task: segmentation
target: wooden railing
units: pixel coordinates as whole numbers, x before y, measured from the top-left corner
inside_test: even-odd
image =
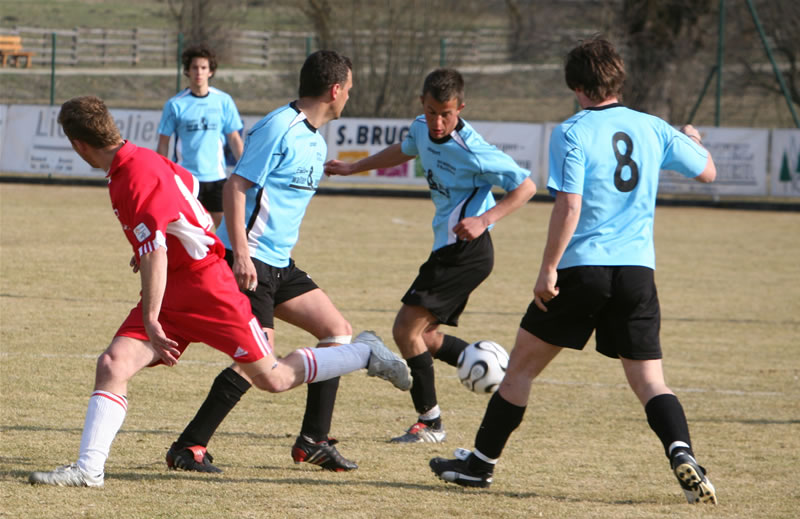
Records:
[[[0,29],[0,34],[19,35],[25,48],[35,53],[32,60],[34,65],[49,65],[53,57],[52,35],[56,34],[55,61],[58,66],[94,67],[101,66],[171,67],[176,65],[177,33],[167,30],[140,28],[125,30],[94,28],[55,29],[28,27],[16,27],[12,29]],[[243,30],[230,37],[225,67],[240,65],[262,67],[299,66],[305,58],[309,40],[313,41],[314,33],[298,31],[261,31]],[[507,33],[503,30],[483,29],[467,33],[443,33],[446,57],[460,64],[485,65],[506,62],[509,57],[506,42]],[[373,44],[374,35],[365,33],[356,37],[356,45],[367,46]],[[434,64],[439,62],[440,48],[426,48]]]

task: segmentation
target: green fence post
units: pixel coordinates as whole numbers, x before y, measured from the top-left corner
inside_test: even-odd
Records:
[[[183,34],[179,32],[177,40],[177,51],[176,60],[177,64],[176,85],[176,92],[179,92],[181,89],[181,85],[182,65],[181,60],[183,49]]]
[[[51,35],[51,73],[50,96],[50,104],[52,107],[55,103],[55,77],[56,55],[56,34],[54,31]]]
[[[721,113],[722,79],[724,48],[725,7],[725,0],[720,0],[719,5],[718,45],[717,52],[717,62],[716,69],[717,73],[716,90],[715,115],[715,126],[718,127],[720,126]]]
[[[307,58],[311,53],[312,43],[312,37],[308,35],[305,39],[305,54]]]
[[[440,41],[440,56],[439,61],[440,67],[445,67],[446,63],[446,52],[447,42],[446,38],[441,38]]]

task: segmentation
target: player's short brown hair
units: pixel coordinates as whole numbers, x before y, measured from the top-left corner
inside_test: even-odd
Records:
[[[348,75],[352,69],[352,62],[348,57],[331,50],[318,50],[307,57],[300,71],[298,97],[319,97],[336,84],[344,85],[347,81]]]
[[[203,58],[208,59],[209,69],[213,74],[217,67],[217,60],[216,55],[212,49],[205,45],[195,45],[184,50],[181,57],[184,71],[184,75],[188,76],[188,72],[191,66],[193,59],[198,58]]]
[[[456,69],[450,68],[439,68],[428,74],[423,83],[422,96],[429,93],[438,103],[445,103],[450,100],[455,98],[460,106],[464,101],[465,84],[462,76]]]
[[[565,79],[568,86],[571,90],[579,89],[591,100],[595,102],[601,102],[611,97],[620,97],[625,78],[624,62],[611,43],[602,37],[595,37],[589,40],[583,41],[568,53],[565,62]]]
[[[57,120],[70,140],[78,140],[98,149],[117,144],[123,140],[112,116],[103,100],[95,96],[74,97],[62,104]]]

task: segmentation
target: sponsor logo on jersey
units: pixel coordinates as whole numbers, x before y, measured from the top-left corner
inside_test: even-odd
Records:
[[[237,349],[233,357],[236,358],[243,357],[248,355],[248,352],[241,347],[237,347]]]
[[[289,187],[297,189],[316,191],[317,185],[314,180],[314,169],[313,166],[309,169],[302,167],[298,168],[289,186]]]
[[[145,224],[146,223],[141,223],[133,229],[133,232],[139,242],[143,242],[145,240],[150,236],[151,236],[151,232]]]

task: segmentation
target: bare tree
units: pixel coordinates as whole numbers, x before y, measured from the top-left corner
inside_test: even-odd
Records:
[[[628,80],[624,89],[624,102],[633,108],[649,112],[676,123],[683,121],[696,97],[691,94],[699,94],[710,65],[708,54],[702,52],[713,40],[715,22],[713,0],[624,0],[619,25],[620,37],[624,44]]]
[[[247,0],[167,0],[168,7],[171,14],[177,22],[178,31],[183,34],[185,46],[200,44],[206,44],[212,47],[219,57],[225,57],[230,51],[229,36],[246,14]]]
[[[347,115],[366,117],[408,117],[416,113],[422,80],[430,70],[439,64],[442,38],[466,41],[462,36],[477,27],[480,18],[475,15],[481,2],[466,0],[384,0],[380,1],[354,0],[341,0],[334,3],[327,0],[306,0],[300,8],[310,20],[316,33],[319,47],[333,49],[349,56],[354,62],[355,85],[346,109]],[[448,47],[447,66],[458,66],[460,57],[458,47]]]

